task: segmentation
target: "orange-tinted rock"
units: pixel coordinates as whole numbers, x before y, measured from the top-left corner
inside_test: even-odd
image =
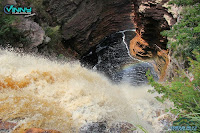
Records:
[[[14,128],[17,124],[16,123],[8,122],[4,122],[0,120],[0,130],[9,130]]]
[[[133,20],[136,30],[137,36],[131,40],[130,45],[130,51],[131,55],[139,59],[145,59],[153,57],[156,63],[155,67],[158,71],[160,77],[160,81],[162,81],[165,79],[166,73],[167,68],[170,61],[168,54],[167,47],[166,49],[167,42],[167,38],[162,36],[160,33],[165,30],[167,30],[171,28],[169,27],[176,23],[176,19],[173,15],[173,14],[169,12],[165,6],[169,0],[159,0],[161,1],[153,0],[150,1],[146,0],[137,0],[134,4],[134,16]]]
[[[160,76],[159,81],[164,81],[164,80],[166,76],[167,71],[169,63],[170,63],[170,59],[168,55],[168,51],[166,50],[161,50],[157,52],[157,56],[158,55],[156,63],[157,63],[157,67],[160,73]]]
[[[150,58],[155,58],[156,64],[156,66],[154,66],[155,70],[159,73],[159,81],[163,81],[165,79],[166,73],[167,67],[168,69],[169,61],[168,50],[161,49],[160,47],[156,45],[153,47],[151,47],[137,32],[137,34],[130,42],[130,54],[134,57],[139,59],[142,60]]]
[[[141,59],[144,59],[153,57],[153,55],[152,51],[153,51],[150,47],[148,43],[143,39],[141,38],[139,34],[137,34],[130,42],[130,53],[133,57]]]
[[[25,132],[23,133],[61,133],[61,132],[54,130],[47,130],[36,128],[32,128],[25,130]]]
[[[163,31],[163,30],[167,30],[176,22],[176,18],[173,18],[173,17],[172,13],[168,12],[168,10],[162,5],[164,5],[170,0],[159,0],[161,1],[155,0],[150,0],[152,1],[144,0],[136,0],[138,1],[134,3],[135,5],[134,11],[135,15],[133,21],[135,24],[136,31],[141,37],[143,39],[148,43],[151,48],[154,48],[154,44],[155,44],[161,48],[164,49],[166,49],[167,39],[168,38],[164,37],[159,33]],[[168,20],[167,18],[163,16],[168,16]],[[167,22],[170,21],[170,24]]]

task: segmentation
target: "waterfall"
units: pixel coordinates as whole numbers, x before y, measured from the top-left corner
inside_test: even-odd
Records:
[[[34,127],[48,129],[54,129],[64,133],[72,130],[79,129],[82,125],[90,122],[105,121],[109,123],[120,121],[125,121],[136,125],[140,125],[150,132],[160,132],[164,126],[161,121],[162,116],[166,114],[163,110],[171,104],[161,104],[153,98],[158,94],[151,94],[146,91],[153,88],[147,85],[134,87],[128,84],[113,84],[108,78],[94,70],[89,70],[83,67],[77,62],[64,62],[52,61],[43,58],[30,55],[21,54],[5,50],[0,50],[0,119],[5,120],[14,121],[18,123],[17,127],[24,128],[29,128]],[[159,116],[157,116],[157,112],[161,112]]]
[[[123,39],[123,43],[124,43],[127,50],[127,52],[130,58],[132,58],[133,60],[142,61],[135,58],[133,58],[130,54],[129,48],[128,45],[125,40],[126,37],[125,34],[126,31],[135,31],[135,29],[131,29],[133,30],[126,30],[120,31],[118,32],[123,34],[122,39]]]
[[[155,80],[158,80],[158,75],[155,71],[153,65],[156,63],[152,61],[150,62],[146,61],[146,62],[133,57],[130,53],[129,46],[130,40],[136,35],[135,30],[136,29],[128,29],[130,30],[125,30],[117,32],[107,37],[103,40],[101,42],[85,55],[82,58],[82,60],[88,62],[85,64],[92,64],[92,68],[101,72],[108,76],[110,79],[116,83],[126,82],[135,86],[136,85],[142,85],[147,84],[147,82],[146,73],[149,69]],[[96,63],[92,61],[97,60]]]

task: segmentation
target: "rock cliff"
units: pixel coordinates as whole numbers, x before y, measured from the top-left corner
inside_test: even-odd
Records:
[[[97,44],[101,40],[105,37],[115,32],[122,30],[134,28],[134,26],[131,20],[130,14],[132,13],[133,9],[133,5],[130,1],[124,0],[114,0],[110,1],[102,0],[103,1],[95,0],[78,0],[74,1],[54,0],[49,1],[49,6],[48,10],[51,15],[56,22],[62,25],[63,43],[66,48],[69,48],[77,52],[81,56],[86,52],[93,46]]]
[[[82,56],[85,53],[92,47],[96,45],[105,37],[111,34],[121,30],[130,29],[136,28],[137,36],[132,41],[130,48],[139,48],[131,51],[132,55],[138,58],[142,58],[151,57],[157,54],[157,46],[162,49],[166,49],[167,39],[159,34],[160,32],[167,29],[177,21],[173,14],[168,12],[168,10],[165,5],[170,0],[101,0],[103,1],[95,0],[41,0],[40,1],[31,3],[29,6],[33,7],[33,12],[37,14],[31,18],[41,26],[45,27],[45,25],[53,26],[59,26],[62,34],[62,44],[57,45],[58,51],[66,51],[71,54],[78,57]],[[26,5],[26,3],[17,0],[18,5]],[[4,0],[8,3],[10,1]],[[143,44],[144,41],[147,44]],[[40,43],[43,44],[42,40]]]
[[[136,29],[137,35],[131,42],[130,46],[132,55],[138,58],[152,57],[153,55],[157,55],[157,51],[164,50],[166,50],[167,38],[162,36],[160,33],[164,30],[168,30],[176,21],[176,18],[173,17],[172,13],[168,12],[168,9],[163,5],[166,5],[169,0],[150,0],[152,1],[144,0],[137,0],[134,5],[134,12],[135,16],[133,21],[135,25]]]
[[[168,10],[165,6],[169,0],[128,0],[130,1],[124,0],[107,1],[105,0],[101,1],[93,0],[78,0],[74,1],[52,0],[49,2],[48,11],[52,17],[55,25],[55,22],[62,25],[63,44],[66,48],[76,52],[80,57],[85,53],[92,47],[98,43],[106,36],[118,31],[128,29],[133,29],[135,26],[138,37],[136,37],[137,41],[132,40],[131,46],[129,47],[134,48],[135,46],[140,47],[141,50],[136,49],[132,49],[132,55],[138,58],[142,58],[151,57],[157,55],[158,47],[164,50],[166,50],[167,39],[159,34],[161,31],[169,29],[176,21],[176,18],[174,18],[172,13],[168,12]],[[143,44],[144,41],[147,43]],[[143,40],[143,42],[140,41]]]
[[[133,22],[135,26],[137,35],[130,41],[130,52],[133,57],[140,59],[146,59],[153,58],[156,62],[156,67],[159,73],[160,77],[160,81],[163,81],[165,77],[166,73],[167,67],[170,61],[168,54],[167,47],[167,38],[163,36],[159,33],[165,30],[168,30],[172,25],[176,23],[177,15],[175,15],[177,11],[174,6],[171,8],[175,9],[173,12],[170,12],[167,7],[167,4],[169,0],[136,0],[134,4],[134,16]]]

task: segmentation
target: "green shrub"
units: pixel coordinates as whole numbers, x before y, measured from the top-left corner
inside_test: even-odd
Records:
[[[177,5],[188,5],[183,7],[183,10],[179,16],[180,21],[171,28],[173,29],[166,31],[162,32],[161,34],[170,38],[174,38],[169,43],[169,47],[173,52],[173,56],[183,61],[183,60],[187,61],[187,57],[189,57],[193,58],[194,56],[192,53],[193,49],[196,49],[199,53],[200,51],[200,41],[199,43],[200,37],[200,23],[199,25],[200,19],[200,5],[198,2],[191,0],[186,0],[188,1],[182,0],[175,0],[176,5],[178,1],[180,3],[182,3]]]
[[[171,82],[166,82],[165,85],[154,81],[153,76],[150,75],[150,72],[147,73],[147,75],[149,82],[155,89],[148,91],[152,93],[157,92],[163,95],[155,98],[159,101],[164,102],[167,98],[174,103],[174,108],[170,108],[171,112],[179,115],[179,118],[184,117],[190,118],[196,122],[194,126],[200,126],[200,23],[199,25],[200,19],[200,5],[198,0],[173,0],[169,3],[184,7],[180,15],[179,13],[179,22],[174,25],[170,30],[162,32],[161,34],[168,37],[172,41],[169,41],[168,47],[172,53],[171,58],[176,60],[180,63],[185,62],[177,72],[178,72],[179,77],[175,77]],[[200,132],[200,127],[198,127],[198,132]],[[189,78],[193,76],[193,80]]]
[[[197,0],[172,0],[168,3],[171,4],[175,4],[179,6],[189,5],[193,5],[199,1]]]
[[[190,66],[188,70],[191,72],[194,79],[192,81],[181,72],[178,73],[180,73],[180,77],[175,78],[170,84],[171,85],[165,85],[155,82],[152,75],[150,75],[150,72],[147,72],[147,75],[149,82],[154,88],[153,90],[149,90],[150,93],[158,92],[158,93],[163,95],[161,96],[157,96],[156,99],[161,102],[166,101],[164,100],[168,99],[174,103],[174,107],[176,107],[172,109],[171,107],[171,112],[176,113],[174,114],[179,114],[180,117],[184,116],[185,117],[186,116],[193,119],[193,121],[196,121],[200,126],[200,70],[200,54],[197,52],[195,52],[196,58],[196,60],[191,60],[193,59],[189,58],[190,64]]]

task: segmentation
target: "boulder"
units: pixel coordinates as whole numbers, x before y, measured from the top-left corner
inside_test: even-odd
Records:
[[[41,44],[43,43],[45,36],[45,31],[41,28],[43,27],[38,26],[40,25],[35,22],[31,20],[23,18],[24,17],[20,17],[21,20],[19,24],[17,24],[17,28],[21,31],[25,33],[23,34],[26,34],[27,38],[30,39],[30,43],[26,46],[23,47],[26,49],[28,50],[26,51],[31,51],[36,48]]]

